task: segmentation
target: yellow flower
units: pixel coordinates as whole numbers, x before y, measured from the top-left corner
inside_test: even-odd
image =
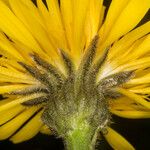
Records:
[[[0,0],[0,53],[2,56],[0,59],[0,94],[2,94],[4,99],[0,101],[0,140],[8,139],[11,136],[10,140],[17,143],[27,140],[33,137],[39,132],[51,134],[49,129],[41,119],[41,117],[46,106],[42,102],[46,102],[45,93],[50,92],[43,86],[48,85],[49,89],[51,83],[56,84],[55,77],[66,78],[66,76],[71,74],[73,69],[77,71],[84,62],[83,57],[88,65],[92,65],[90,63],[96,64],[100,59],[105,58],[96,79],[96,83],[101,86],[101,82],[110,77],[114,80],[114,75],[119,74],[122,78],[122,74],[130,73],[134,72],[134,76],[127,75],[127,80],[120,81],[123,85],[114,88],[117,93],[110,93],[109,97],[117,96],[112,94],[119,94],[118,99],[108,99],[109,111],[113,114],[121,117],[134,119],[139,118],[150,118],[150,65],[150,20],[138,27],[137,25],[146,14],[150,7],[150,0],[113,0],[107,13],[106,18],[104,18],[105,8],[103,4],[103,0],[60,0],[60,4],[55,0],[46,0],[48,9],[41,0],[37,0],[37,7],[29,0]],[[121,150],[134,150],[133,146],[129,143],[120,135],[106,124],[108,133],[103,135],[109,143],[114,149]],[[94,54],[88,54],[88,50],[94,47],[96,49],[94,61],[87,63],[86,59],[91,61]],[[55,69],[50,71],[54,76],[47,74],[44,69],[44,64],[46,69]],[[59,70],[57,73],[53,70]],[[119,76],[116,76],[118,81]],[[74,67],[72,70],[72,63]],[[50,81],[44,79],[51,79]],[[88,55],[89,59],[85,56]]]

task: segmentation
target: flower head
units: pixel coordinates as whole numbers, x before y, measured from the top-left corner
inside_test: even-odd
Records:
[[[150,104],[149,100],[150,86],[150,43],[150,20],[142,25],[137,27],[138,24],[147,12],[150,7],[150,0],[113,0],[105,17],[105,7],[102,0],[60,0],[60,3],[56,0],[46,0],[47,8],[42,0],[37,0],[37,6],[30,0],[0,0],[0,52],[1,56],[0,61],[0,92],[3,96],[3,100],[0,101],[0,140],[10,138],[15,144],[29,139],[33,137],[39,132],[51,134],[53,129],[57,134],[66,140],[66,145],[72,149],[72,141],[78,145],[83,146],[87,149],[87,143],[91,143],[90,148],[94,147],[93,143],[95,142],[99,132],[103,133],[106,139],[114,149],[120,149],[133,150],[133,146],[114,130],[109,127],[111,123],[111,114],[126,118],[150,118]],[[76,135],[81,140],[81,144],[73,139]],[[107,129],[107,133],[103,132]]]

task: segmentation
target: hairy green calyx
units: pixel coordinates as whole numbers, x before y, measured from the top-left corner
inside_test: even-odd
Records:
[[[103,130],[108,124],[110,120],[110,114],[108,108],[107,97],[115,98],[120,95],[115,90],[115,88],[124,83],[131,78],[132,71],[127,72],[121,72],[107,77],[96,83],[96,78],[99,71],[102,66],[106,60],[108,49],[104,52],[102,57],[95,63],[93,62],[95,55],[98,41],[99,37],[95,36],[91,42],[83,57],[81,62],[77,70],[75,70],[74,65],[72,61],[68,55],[62,50],[60,50],[61,56],[65,66],[67,74],[65,77],[58,69],[41,58],[35,53],[30,55],[33,60],[38,66],[33,67],[21,62],[17,62],[28,71],[34,78],[40,82],[40,86],[38,86],[19,91],[15,91],[10,94],[27,95],[37,93],[44,93],[44,96],[39,98],[30,100],[21,104],[28,106],[32,106],[36,105],[43,104],[44,110],[43,114],[41,118],[44,123],[49,127],[55,131],[58,135],[64,139],[68,149],[73,150],[89,150],[94,149],[96,138],[98,132]]]

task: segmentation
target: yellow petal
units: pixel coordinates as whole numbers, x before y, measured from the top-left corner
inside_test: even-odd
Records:
[[[139,105],[139,103],[136,104],[134,100],[128,97],[124,96],[123,97],[116,99],[118,100],[113,101],[109,101],[110,110],[111,112],[116,111],[143,111],[148,112],[149,110],[149,109],[142,105]],[[147,100],[147,97],[143,97],[142,95],[142,98],[146,98]]]
[[[45,125],[43,126],[42,127],[40,131],[41,133],[50,135],[51,133],[51,132],[50,128]]]
[[[105,22],[103,26],[103,33],[101,29],[100,31],[100,36],[104,42],[104,39],[106,39],[106,37],[109,33],[113,26],[115,22],[118,18],[123,9],[126,7],[129,1],[130,0],[113,0],[111,3],[110,8],[109,6],[108,12],[106,17]]]
[[[109,58],[111,54],[111,58],[112,56],[114,60],[117,53],[118,56],[119,54],[122,55],[122,53],[126,52],[126,51],[130,45],[131,46],[133,43],[133,42],[145,35],[150,32],[150,21],[148,21],[148,22],[139,27],[134,30],[130,32],[118,41],[113,45],[110,51],[110,53]]]
[[[145,99],[138,95],[133,93],[128,90],[121,88],[119,88],[118,91],[122,94],[132,99],[136,102],[144,106],[149,109],[150,109],[150,102],[147,102]]]
[[[5,68],[0,66],[0,74],[10,77],[14,77],[15,78],[27,80],[28,78],[28,80],[32,78],[26,74],[22,73],[24,72],[14,71],[13,69],[13,71],[8,68]]]
[[[41,127],[42,127],[43,124],[41,120],[42,111],[39,112],[39,113],[34,116],[30,121],[29,119],[29,122],[23,126],[20,130],[21,131],[19,131],[13,136],[12,136],[10,140],[14,143],[18,143],[28,140],[32,138],[39,132]]]
[[[20,104],[28,100],[30,100],[43,96],[43,94],[31,94],[33,95],[25,96],[24,96],[20,98],[9,101],[7,100],[2,100],[0,103],[0,112],[4,110],[6,110],[15,106],[18,104]]]
[[[100,1],[94,0],[90,0],[90,3],[87,15],[86,17],[87,17],[85,26],[86,32],[85,30],[86,38],[88,38],[88,42],[86,43],[90,44],[89,43],[92,39],[97,33],[99,28],[100,28],[101,23],[101,19],[103,19],[102,16],[104,15],[101,15],[103,7],[103,0],[98,0]]]
[[[7,138],[12,135],[15,131],[17,131],[18,128],[22,126],[20,125],[24,125],[22,124],[25,123],[36,111],[40,108],[35,107],[31,107],[33,108],[30,108],[23,112],[19,115],[7,123],[0,127],[0,140],[3,140]]]
[[[28,86],[26,86],[22,84],[23,85],[19,84],[21,85],[17,84],[19,85],[10,85],[0,86],[0,94],[8,93],[15,90],[19,90],[25,88],[26,87]]]
[[[103,137],[105,137],[107,141],[114,150],[135,150],[133,146],[124,138],[118,133],[112,129],[108,127],[108,129],[107,127],[108,133],[103,135],[105,136]]]
[[[150,52],[150,43],[149,45],[150,41],[150,34],[148,35],[147,35],[139,46],[135,49],[133,49],[134,52],[132,56],[131,54],[131,59],[134,58],[135,59],[143,56],[149,52]],[[130,60],[130,55],[129,58]]]
[[[9,54],[10,52],[10,56],[11,55],[19,60],[23,60],[23,56],[22,58],[21,54],[19,54],[19,52],[15,49],[11,43],[6,37],[3,33],[0,33],[0,42],[1,40],[0,44],[0,48],[1,48],[8,52]]]
[[[7,5],[9,6],[9,0],[0,0],[2,1]]]
[[[88,0],[73,0],[73,40],[74,46],[73,44],[74,49],[73,50],[74,54],[76,57],[77,61],[80,61],[78,60],[80,57],[81,53],[83,50],[84,46],[83,41],[85,40],[83,34],[84,36],[84,28],[86,20],[87,11],[89,7],[90,1]]]
[[[31,16],[35,18],[33,19],[37,19],[36,20],[42,27],[46,29],[46,27],[40,14],[37,8],[34,3],[30,0],[20,0],[24,6],[25,5],[28,9],[28,11],[29,11]]]
[[[0,60],[0,66],[4,66],[7,65],[12,67],[16,69],[21,71],[22,70],[24,69],[15,61],[17,60],[11,60],[7,58],[8,59],[1,57]]]
[[[146,87],[146,88],[132,89],[130,89],[131,92],[138,93],[146,94],[150,94],[150,87]]]
[[[135,78],[129,81],[128,84],[134,85],[141,84],[145,84],[150,83],[150,73],[147,74],[141,77]]]
[[[146,13],[150,7],[150,0],[142,0],[144,1],[138,0],[130,0],[130,1],[126,3],[126,4],[121,12],[119,12],[120,14],[117,13],[117,18],[112,27],[111,31],[110,32],[109,28],[105,28],[106,32],[109,32],[107,37],[106,40],[101,47],[105,47],[109,45],[120,37],[125,34],[131,30],[139,23]],[[112,13],[116,15],[115,12],[117,9],[121,9],[123,7],[119,7]],[[124,4],[126,2],[125,0]],[[120,2],[116,3],[117,4]],[[111,21],[110,19],[109,21]]]
[[[39,46],[35,40],[27,29],[24,25],[11,11],[1,0],[0,2],[0,29],[4,32],[10,37],[13,39],[15,39],[21,42],[32,49],[33,49],[39,52],[40,53],[42,52]]]
[[[18,105],[14,107],[8,110],[7,110],[0,112],[0,125],[1,125],[7,122],[8,121],[13,118],[25,109],[22,105]]]
[[[73,31],[72,27],[73,25],[73,9],[72,0],[61,0],[60,3],[61,8],[62,20],[64,25],[67,38],[69,47],[69,49],[73,49],[73,41],[72,37]]]
[[[34,7],[29,10],[29,8],[24,5],[23,2],[14,0],[10,0],[10,4],[12,9],[17,17],[26,25],[28,30],[32,33],[32,35],[38,42],[44,51],[51,56],[51,55],[55,56],[56,54],[56,50],[55,52],[54,48],[51,43],[45,30],[39,21],[41,19],[37,20],[38,17],[39,19],[39,16],[38,11],[34,13],[33,14]],[[27,4],[31,7],[33,4],[31,3]],[[29,2],[28,0],[27,2]],[[35,10],[37,10],[36,8]]]
[[[150,118],[150,111],[127,111],[129,110],[125,111],[120,111],[114,110],[110,112],[112,112],[112,113],[120,117],[132,119],[141,119],[144,118],[142,119],[146,118]]]
[[[35,81],[30,80],[26,79],[22,79],[14,77],[8,76],[7,76],[4,74],[5,75],[1,74],[0,75],[0,82],[4,82],[4,83],[8,82],[13,83],[23,83],[32,84],[36,84]]]
[[[110,64],[116,69],[111,69],[113,70],[109,73],[113,74],[121,71],[129,70],[127,71],[132,70],[136,70],[145,69],[150,66],[150,57],[144,57],[139,59],[135,59],[134,61],[134,58],[131,62],[130,58],[128,61],[128,57],[126,57],[122,60],[121,58],[120,62],[118,61],[113,64]],[[133,80],[135,79],[133,79],[128,82],[131,82]]]
[[[49,12],[52,18],[52,20],[55,20],[55,23],[59,25],[58,26],[62,28],[61,16],[60,15],[59,5],[57,0],[46,0],[48,7]]]
[[[62,22],[61,13],[60,15],[60,10],[59,6],[58,1],[54,0],[46,0],[48,6],[48,10],[49,10],[47,14],[47,12],[44,8],[40,10],[44,13],[42,13],[43,17],[45,20],[46,26],[47,24],[47,29],[50,39],[53,40],[53,44],[57,47],[55,48],[59,48],[66,49],[67,47],[66,37],[65,35],[64,28]],[[43,3],[39,3],[40,6]],[[39,8],[43,8],[41,7],[39,6]]]

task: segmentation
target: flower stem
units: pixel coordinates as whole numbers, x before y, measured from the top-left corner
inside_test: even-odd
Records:
[[[65,137],[66,149],[69,150],[93,150],[95,149],[95,145],[97,137],[94,132],[93,128],[86,124],[79,124],[82,126],[76,126],[78,127],[73,130],[69,131]]]

